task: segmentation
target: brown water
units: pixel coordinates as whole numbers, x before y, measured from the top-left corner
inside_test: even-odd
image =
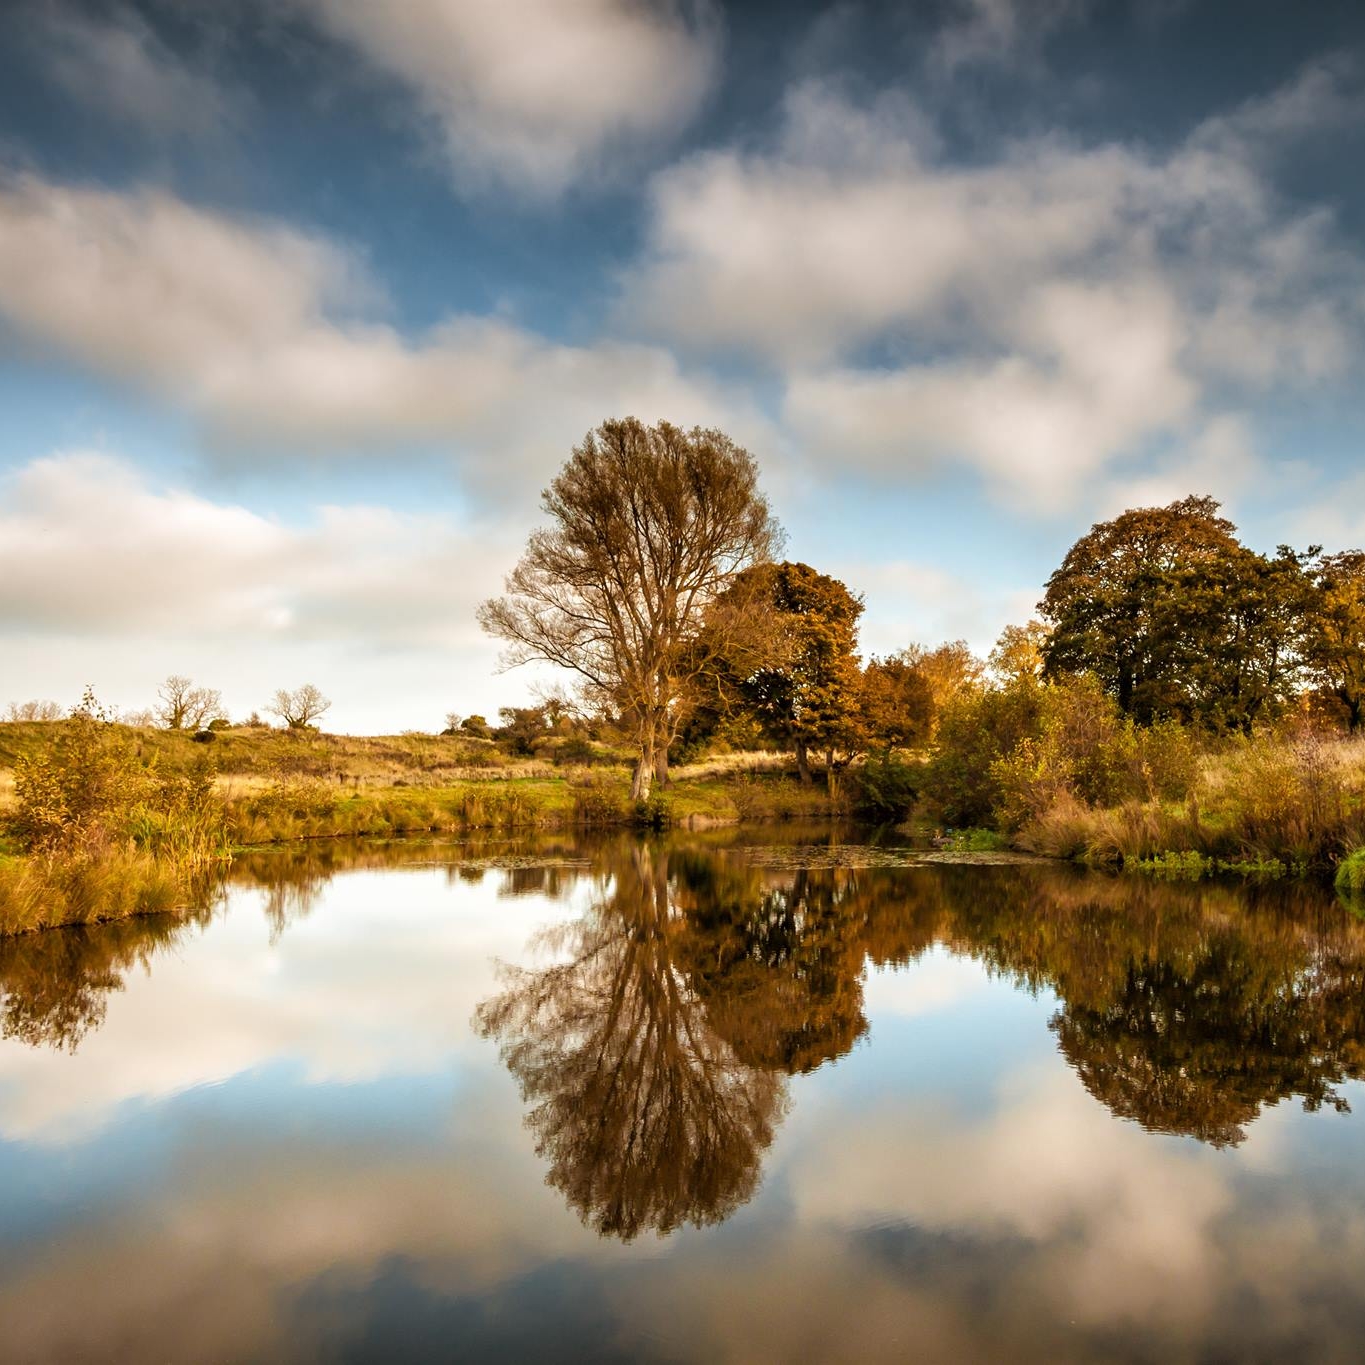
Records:
[[[7,1361],[701,1360],[705,1361],[1359,1360],[1365,1347],[1365,1210],[1365,1066],[1365,927],[1320,890],[1169,886],[1042,867],[921,866],[894,850],[781,831],[636,841],[322,846],[241,863],[221,903],[195,921],[150,920],[0,943],[0,1357]]]

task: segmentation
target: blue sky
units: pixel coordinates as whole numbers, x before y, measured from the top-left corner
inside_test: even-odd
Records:
[[[753,450],[794,556],[865,593],[867,652],[964,636],[981,650],[1029,609],[1068,545],[1097,517],[1199,491],[1220,497],[1253,546],[1365,543],[1361,377],[1365,287],[1365,10],[1350,2],[957,0],[905,5],[649,3],[644,0],[243,0],[110,4],[17,0],[0,13],[0,704],[45,695],[69,704],[87,682],[120,708],[144,707],[171,671],[220,688],[234,716],[261,706],[276,688],[313,680],[334,700],[333,729],[437,728],[446,710],[490,712],[526,696],[530,677],[503,674],[472,613],[500,584],[537,517],[539,492],[585,430],[610,414],[720,425]]]

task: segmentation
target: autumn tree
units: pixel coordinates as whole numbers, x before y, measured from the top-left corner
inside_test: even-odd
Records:
[[[933,693],[929,679],[901,652],[884,659],[871,658],[863,672],[860,708],[864,738],[869,745],[887,750],[906,747],[926,741],[931,734],[935,710]]]
[[[1307,624],[1305,658],[1308,674],[1321,691],[1339,705],[1343,717],[1352,732],[1365,728],[1365,551],[1354,550],[1321,557],[1312,573],[1317,592]]]
[[[217,690],[195,685],[190,678],[180,675],[170,675],[158,690],[158,703],[152,714],[167,728],[174,730],[192,729],[198,730],[222,713],[221,693]]]
[[[1042,622],[1034,619],[1023,625],[1006,625],[987,659],[988,670],[1002,686],[1018,681],[1037,681],[1041,679],[1050,632]]]
[[[1183,664],[1186,692],[1181,714],[1216,728],[1250,733],[1256,723],[1277,716],[1299,691],[1303,673],[1305,640],[1314,607],[1312,581],[1306,569],[1319,547],[1302,554],[1282,545],[1273,557],[1263,556],[1239,545],[1205,564],[1182,571],[1173,579],[1174,593],[1170,608],[1180,619],[1170,622],[1170,635],[1183,639]]]
[[[648,797],[657,765],[677,733],[689,688],[710,664],[709,648],[698,648],[707,609],[745,566],[768,559],[780,534],[757,484],[757,468],[751,455],[718,430],[686,431],[663,421],[651,427],[631,418],[607,421],[586,436],[541,498],[551,525],[533,533],[522,558],[507,580],[505,595],[482,604],[478,618],[486,631],[509,642],[508,665],[543,660],[577,673],[592,701],[620,715],[638,753],[631,791],[636,801]]]
[[[1302,613],[1302,559],[1284,546],[1272,561],[1243,547],[1213,497],[1189,497],[1160,508],[1140,508],[1096,525],[1068,551],[1038,608],[1052,630],[1043,651],[1046,677],[1093,672],[1124,712],[1143,724],[1166,716],[1245,728],[1293,688],[1297,645],[1294,638]]]
[[[759,564],[742,572],[719,604],[724,608],[738,602],[755,628],[742,631],[728,626],[729,637],[742,645],[722,655],[731,676],[730,686],[739,704],[753,714],[770,740],[794,752],[802,782],[810,783],[809,749],[847,747],[855,735],[861,681],[857,653],[857,624],[864,603],[839,580],[801,563]]]
[[[277,690],[272,701],[265,709],[277,717],[290,729],[299,730],[306,728],[328,710],[332,704],[315,685],[308,683],[292,691],[285,689]]]

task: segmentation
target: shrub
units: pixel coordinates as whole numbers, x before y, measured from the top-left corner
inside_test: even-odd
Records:
[[[1024,739],[1037,737],[1043,689],[1030,679],[1021,679],[1001,689],[961,693],[946,704],[940,716],[936,749],[923,774],[923,793],[930,808],[941,822],[953,826],[979,826],[994,823],[1002,792],[994,764],[1011,754]]]
[[[1342,860],[1338,866],[1335,879],[1336,890],[1348,907],[1357,913],[1365,915],[1365,848],[1358,848]]]
[[[153,764],[144,765],[125,731],[111,723],[88,691],[80,707],[59,727],[45,748],[20,755],[15,767],[15,808],[8,822],[10,836],[29,858],[5,860],[0,872],[0,932],[12,933],[52,925],[94,921],[200,903],[206,893],[210,870],[225,850],[223,811],[215,791],[213,769],[201,761],[186,774],[162,778]]]
[[[591,778],[575,786],[573,820],[576,825],[591,827],[609,826],[625,823],[627,816],[627,806],[619,783],[606,779]]]
[[[902,820],[916,804],[923,779],[924,766],[890,750],[883,753],[871,753],[862,764],[850,771],[852,805],[856,811],[884,819]]]

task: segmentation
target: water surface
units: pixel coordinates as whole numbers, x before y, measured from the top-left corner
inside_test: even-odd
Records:
[[[781,830],[662,838],[314,847],[242,862],[220,904],[189,920],[156,919],[0,942],[0,1315],[6,1361],[789,1360],[1358,1360],[1365,1329],[1365,928],[1317,888],[1178,887],[1043,867],[933,866],[841,836]]]

